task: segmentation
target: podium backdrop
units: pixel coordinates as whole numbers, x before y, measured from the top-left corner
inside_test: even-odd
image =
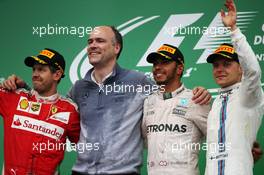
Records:
[[[192,88],[197,85],[207,87],[215,96],[217,87],[212,78],[212,70],[211,65],[205,63],[206,56],[221,43],[230,41],[223,26],[218,12],[223,8],[224,0],[206,0],[202,1],[188,0],[166,0],[162,1],[148,0],[136,0],[132,1],[118,0],[93,1],[91,0],[48,0],[44,1],[36,0],[29,0],[25,1],[17,0],[0,0],[0,19],[1,23],[0,32],[0,55],[1,59],[0,70],[0,80],[2,80],[11,74],[17,74],[29,83],[31,82],[31,69],[25,67],[23,61],[26,56],[35,55],[42,49],[46,47],[60,51],[65,57],[67,63],[66,68],[66,76],[59,86],[59,90],[64,96],[74,82],[84,76],[85,72],[91,67],[88,62],[86,53],[87,37],[94,27],[100,25],[115,25],[124,37],[124,49],[118,61],[120,65],[127,68],[145,72],[150,76],[151,66],[145,60],[146,56],[149,52],[154,51],[163,43],[167,43],[176,45],[181,49],[185,56],[185,72],[183,81],[187,87]],[[254,51],[263,70],[264,72],[264,10],[263,1],[259,0],[241,0],[236,2],[238,11],[238,25],[246,36]],[[67,152],[63,163],[61,169],[62,174],[70,174],[70,170],[75,160],[75,152]],[[3,121],[1,117],[0,122],[0,164],[3,164]],[[254,174],[259,175],[263,174],[264,168],[264,157],[260,161],[255,164]],[[262,125],[258,135],[258,139],[264,150],[264,125]],[[201,174],[204,174],[205,159],[203,150],[200,157],[200,164]],[[142,174],[146,174],[146,160],[142,169]],[[262,83],[264,80],[264,73],[262,73]],[[22,143],[27,140],[21,140]]]

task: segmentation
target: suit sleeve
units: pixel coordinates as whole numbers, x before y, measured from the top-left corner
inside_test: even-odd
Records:
[[[70,115],[70,119],[69,124],[67,130],[68,134],[67,135],[69,139],[72,143],[77,143],[79,141],[80,129],[80,119],[79,114],[76,109],[72,110],[71,114]]]
[[[206,136],[207,132],[207,120],[209,112],[211,108],[210,105],[199,105],[195,104],[195,108],[193,116],[194,118],[194,122],[197,127],[198,127],[201,132],[202,132],[203,136]]]
[[[71,99],[74,100],[73,95],[73,93],[74,85],[73,85],[68,92],[66,96],[66,97]]]
[[[147,132],[146,119],[146,115],[145,110],[146,112],[145,107],[146,109],[147,98],[144,102],[143,111],[143,117],[141,127],[142,135],[144,142],[144,147],[148,148],[147,147]]]
[[[8,109],[10,109],[10,106],[8,105],[11,105],[7,103],[10,102],[10,93],[2,88],[0,88],[0,114],[3,118],[4,117],[8,115]]]
[[[252,49],[246,39],[246,38],[241,32],[239,28],[236,29],[236,30],[231,33],[231,38],[236,52],[237,52],[240,64],[243,71],[243,73],[240,90],[240,96],[242,105],[243,105],[250,108],[251,107],[256,105],[260,103],[263,98],[263,91],[261,87],[261,69],[257,59]]]

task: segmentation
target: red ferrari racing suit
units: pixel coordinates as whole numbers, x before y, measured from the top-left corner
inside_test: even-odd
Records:
[[[66,145],[66,138],[68,137],[71,142],[78,143],[80,128],[79,115],[76,106],[68,99],[62,97],[58,94],[48,97],[40,97],[37,92],[33,90],[29,92],[23,89],[18,90],[14,92],[9,92],[1,88],[0,89],[0,113],[3,117],[4,125],[4,175],[51,175],[55,173],[56,169],[63,159]]]

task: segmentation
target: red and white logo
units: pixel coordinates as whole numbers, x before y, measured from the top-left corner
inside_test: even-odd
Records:
[[[69,120],[70,112],[58,112],[60,113],[56,113],[49,117],[51,119],[52,119],[62,122],[66,124],[68,124]]]
[[[58,140],[61,138],[64,132],[64,129],[56,125],[48,123],[47,122],[38,120],[24,116],[16,115],[14,115],[13,121],[11,127],[12,128],[14,128],[30,132],[35,133],[52,138]]]
[[[19,118],[12,123],[17,126],[18,126],[22,125],[19,119]]]

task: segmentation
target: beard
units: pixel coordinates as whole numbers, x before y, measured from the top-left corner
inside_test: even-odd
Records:
[[[167,85],[171,82],[175,80],[176,76],[176,71],[178,70],[174,69],[173,72],[172,72],[167,76],[165,80],[161,80],[161,81],[155,79],[155,76],[154,78],[156,82],[156,84],[161,86],[162,85],[166,86]]]
[[[39,93],[41,96],[41,94],[45,94],[46,92],[50,91],[50,90],[52,87],[52,82],[42,81],[39,81],[31,83],[33,84],[33,89]]]

